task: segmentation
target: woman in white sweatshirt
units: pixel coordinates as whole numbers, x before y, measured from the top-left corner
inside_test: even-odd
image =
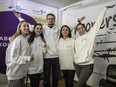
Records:
[[[6,51],[6,64],[7,68],[6,73],[8,80],[8,86],[11,87],[25,87],[25,76],[27,73],[28,65],[28,61],[32,61],[33,59],[33,55],[30,55],[30,47],[26,38],[26,37],[29,32],[29,26],[27,22],[25,21],[21,21],[18,26],[17,29],[16,33],[11,37],[11,41],[12,40]]]
[[[65,81],[65,87],[74,87],[73,83],[75,72],[74,65],[73,64],[74,50],[74,39],[71,38],[71,32],[70,28],[66,25],[64,25],[61,27],[60,34],[59,49],[59,56],[60,68],[62,71]]]
[[[83,25],[80,21],[78,25],[77,23],[76,29],[80,36],[76,38],[75,44],[75,48],[76,52],[74,56],[74,63],[75,69],[78,79],[77,87],[86,87],[86,83],[88,79],[91,75],[93,71],[94,63],[94,59],[92,58],[93,52],[93,50],[95,38],[99,29],[100,29],[101,24],[106,12],[107,8],[110,8],[114,6],[108,6],[104,9],[103,10],[96,21],[94,25],[90,31],[86,33],[84,23]]]
[[[42,34],[43,29],[42,24],[38,23],[34,25],[34,28],[30,36],[29,37],[28,41],[30,45],[31,49],[31,54],[33,54],[34,58],[35,59],[31,62],[30,62],[29,66],[28,75],[30,79],[31,85],[31,87],[39,87],[39,84],[41,79],[41,75],[43,72],[43,53],[44,53],[46,49],[45,49],[47,45],[46,46],[45,41],[43,37],[43,32]]]

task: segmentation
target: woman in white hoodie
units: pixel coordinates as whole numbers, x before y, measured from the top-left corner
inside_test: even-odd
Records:
[[[31,49],[31,54],[33,54],[34,58],[35,59],[31,62],[30,62],[29,66],[28,75],[30,79],[31,85],[31,87],[39,87],[39,84],[41,79],[41,75],[43,72],[43,53],[45,53],[46,49],[45,49],[47,45],[46,46],[45,41],[43,37],[43,32],[42,34],[43,29],[42,24],[38,23],[34,25],[34,28],[32,32],[29,37],[28,41],[30,45]]]
[[[59,56],[60,68],[62,71],[65,81],[65,87],[74,87],[73,83],[75,72],[74,65],[73,64],[74,50],[74,39],[71,38],[71,32],[70,28],[66,25],[64,25],[61,27],[60,34],[59,49]]]
[[[93,52],[93,50],[95,38],[97,34],[98,30],[99,30],[102,23],[102,21],[105,15],[107,8],[110,8],[114,6],[108,6],[104,9],[103,10],[96,21],[94,25],[90,31],[86,33],[84,23],[83,25],[80,21],[78,25],[77,23],[76,29],[80,36],[76,38],[75,44],[75,48],[76,52],[74,56],[74,63],[75,69],[78,79],[77,87],[86,87],[86,83],[89,78],[91,75],[93,71],[94,63],[94,59],[92,58]]]
[[[21,21],[18,25],[16,33],[11,37],[11,42],[6,51],[6,64],[7,68],[6,73],[8,81],[8,86],[11,87],[25,87],[25,76],[27,73],[28,65],[28,61],[32,61],[33,59],[33,55],[30,55],[30,47],[29,45],[26,37],[29,33],[29,26],[27,22],[25,21]]]

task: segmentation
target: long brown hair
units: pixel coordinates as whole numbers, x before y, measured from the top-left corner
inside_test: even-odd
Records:
[[[60,30],[60,38],[58,39],[63,38],[62,31],[63,27],[67,27],[69,31],[68,37],[71,38],[71,28],[70,30],[69,26],[65,25],[63,25]]]
[[[29,40],[28,38],[28,42],[29,44],[33,43],[34,39],[35,35],[36,37],[35,31],[34,31],[37,25],[40,25],[42,28],[43,30],[43,27],[41,23],[36,23],[34,26],[34,28],[30,35]],[[45,41],[43,34],[43,31],[40,35],[43,41],[44,43]]]

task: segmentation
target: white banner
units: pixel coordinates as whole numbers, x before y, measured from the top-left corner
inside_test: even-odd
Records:
[[[43,23],[44,20],[44,22],[45,22],[46,15],[49,13],[51,13],[55,14],[56,18],[57,21],[57,8],[56,8],[49,6],[41,4],[36,3],[26,0],[1,0],[0,3],[0,11],[12,11],[14,9],[19,12],[24,13],[32,17],[38,22],[38,21]],[[43,20],[42,22],[41,20],[42,20]]]
[[[108,64],[116,64],[116,5],[114,8],[108,9],[105,17],[103,21],[103,24],[101,25],[101,29],[100,29],[98,34],[96,38],[95,45],[95,50],[94,55],[95,63],[94,72],[101,73],[101,74],[105,74],[106,72],[106,68]],[[63,10],[63,15],[62,20],[63,26],[65,24],[69,26],[74,30],[75,27],[77,23],[77,19],[83,16],[85,16],[85,21],[84,19],[83,24],[84,22],[88,32],[90,28],[94,25],[95,21],[104,7],[110,5],[116,4],[116,1],[115,0],[110,2],[99,4],[98,4],[91,6],[83,8],[77,9],[68,9],[64,11]],[[75,33],[73,32],[72,32],[73,34]],[[73,36],[75,36],[74,34]],[[76,36],[78,36],[77,34]]]

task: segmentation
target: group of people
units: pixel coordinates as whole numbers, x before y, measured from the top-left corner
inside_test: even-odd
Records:
[[[7,49],[6,52],[6,62],[7,68],[6,73],[8,80],[8,86],[11,87],[25,87],[25,76],[27,73],[30,79],[31,87],[39,87],[39,85],[41,78],[41,74],[44,73],[43,87],[51,87],[50,76],[52,73],[52,87],[58,87],[58,83],[60,70],[60,68],[64,77],[66,87],[74,87],[73,83],[75,72],[78,78],[77,87],[86,87],[86,83],[88,79],[91,75],[93,71],[94,63],[94,59],[92,58],[94,43],[95,38],[99,29],[106,12],[107,8],[111,8],[115,5],[112,6],[106,6],[106,7],[101,13],[96,22],[92,28],[89,32],[85,32],[86,28],[82,22],[83,18],[80,18],[76,27],[76,31],[78,32],[80,36],[76,38],[76,40],[73,39],[71,35],[71,31],[69,27],[70,26],[64,25],[59,30],[55,25],[55,15],[51,13],[47,14],[46,18],[47,22],[47,25],[43,25],[40,23],[35,24],[33,29],[27,21],[22,18],[21,19],[21,14],[15,11],[13,11],[15,16],[20,20],[20,22],[17,27],[17,30],[15,34],[9,38],[10,42],[10,44]]]

